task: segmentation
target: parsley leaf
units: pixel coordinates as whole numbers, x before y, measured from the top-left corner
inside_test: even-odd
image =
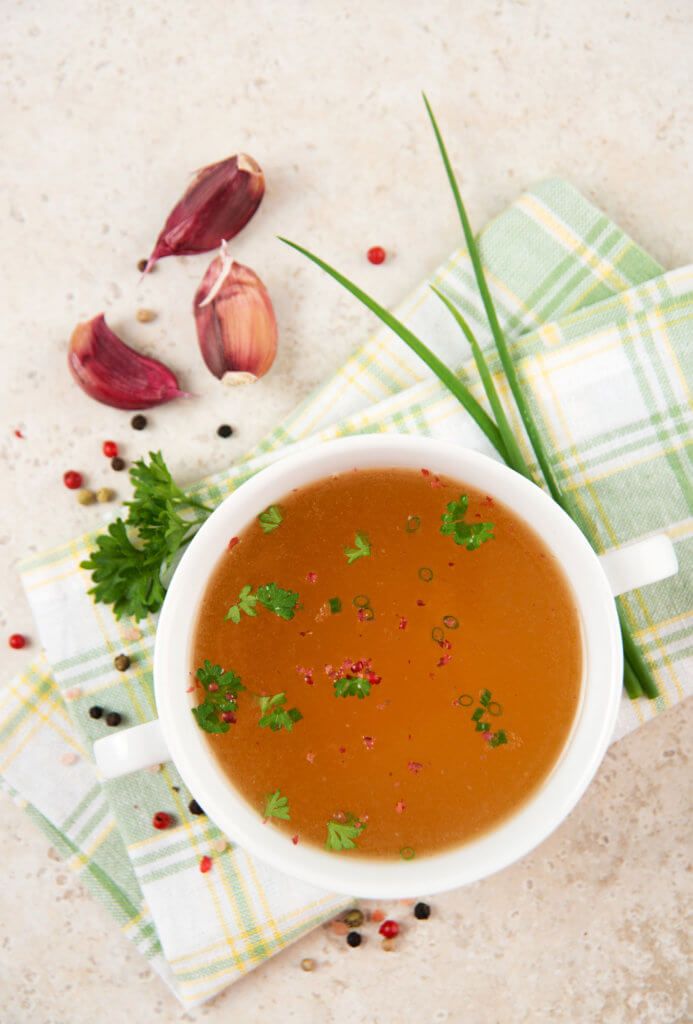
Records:
[[[294,617],[295,609],[299,599],[298,593],[281,588],[275,583],[268,583],[259,587],[256,592],[256,598],[258,602],[283,619],[289,620]]]
[[[117,619],[127,614],[138,620],[160,609],[165,595],[165,585],[161,577],[171,566],[180,549],[189,542],[212,510],[184,493],[174,482],[160,452],[149,452],[149,464],[143,458],[133,465],[129,474],[134,487],[133,499],[126,504],[127,517],[117,519],[109,525],[105,533],[98,536],[89,558],[81,563],[81,567],[91,572],[93,586],[89,591],[97,602],[111,605]]]
[[[279,527],[283,521],[283,516],[281,506],[277,505],[271,505],[257,517],[263,532],[270,533]]]
[[[255,609],[255,605],[257,601],[257,597],[251,593],[252,589],[251,585],[247,584],[241,590],[239,594],[237,603],[231,606],[228,610],[225,619],[230,620],[236,624],[240,622],[242,612],[249,616],[254,617],[257,613]]]
[[[344,552],[346,555],[348,564],[352,564],[357,559],[371,555],[371,548],[369,539],[365,533],[361,532],[355,533],[354,548],[345,547]]]
[[[340,851],[354,849],[356,846],[356,841],[366,826],[352,817],[350,821],[340,822],[333,820],[327,821],[327,831],[326,848],[331,850]]]
[[[359,676],[347,676],[338,678],[334,682],[335,697],[346,697],[355,696],[362,699],[368,696],[371,691],[371,684],[366,678]]]
[[[449,502],[446,510],[442,515],[441,534],[452,535],[456,544],[464,546],[468,551],[476,550],[484,543],[494,538],[494,524],[489,522],[469,523],[465,522],[465,516],[468,509],[468,499],[467,495],[461,495],[458,501]]]
[[[267,795],[263,815],[265,819],[274,818],[290,821],[290,810],[288,798],[280,793],[279,788],[272,793]]]
[[[285,709],[287,694],[283,692],[272,696],[264,696],[260,698],[260,706],[261,716],[259,722],[260,727],[267,727],[274,731],[284,729],[288,732],[292,731],[294,724],[302,719],[302,714],[297,708]]]
[[[203,665],[197,669],[196,676],[205,691],[205,701],[191,710],[199,726],[205,731],[211,733],[227,733],[231,724],[221,717],[224,712],[236,712],[238,694],[245,689],[239,676],[230,670],[226,671],[218,664],[213,664],[206,658]]]

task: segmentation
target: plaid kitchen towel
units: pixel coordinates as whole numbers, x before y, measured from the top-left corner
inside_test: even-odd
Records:
[[[502,324],[561,485],[579,507],[598,551],[665,529],[677,547],[680,575],[625,598],[626,614],[658,680],[662,696],[655,702],[623,700],[617,737],[679,701],[693,686],[693,615],[690,584],[693,553],[690,470],[690,380],[693,369],[693,267],[668,273],[564,181],[552,180],[523,195],[481,233],[481,251]],[[207,819],[188,813],[189,795],[172,766],[101,784],[90,759],[91,743],[106,730],[86,713],[94,701],[120,712],[129,725],[155,717],[150,665],[156,620],[117,623],[107,607],[94,605],[87,592],[91,580],[79,566],[94,541],[89,535],[27,561],[21,572],[47,658],[5,688],[0,705],[0,773],[10,794],[24,806],[185,1004],[208,998],[345,905],[343,900],[278,875],[230,844],[222,853],[223,838]],[[200,483],[194,490],[216,503],[256,471],[291,450],[350,433],[393,431],[442,437],[494,454],[467,414],[393,334],[382,328],[263,442],[230,469]],[[483,397],[470,353],[452,319],[427,286],[433,281],[463,310],[487,352],[492,345],[466,250],[460,249],[414,292],[396,313]],[[151,816],[168,807],[176,817],[176,828],[152,833]],[[113,655],[124,650],[133,663],[126,675],[114,671]],[[198,863],[204,854],[213,856],[213,869],[202,875]],[[490,356],[498,387],[507,400],[494,356]],[[336,287],[316,271],[315,287]]]

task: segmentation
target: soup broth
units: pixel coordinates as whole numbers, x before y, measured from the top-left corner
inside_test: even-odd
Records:
[[[298,842],[326,846],[341,855],[408,859],[471,840],[502,821],[530,797],[553,767],[568,736],[578,704],[581,682],[581,638],[579,620],[567,580],[540,537],[508,507],[467,485],[421,470],[377,469],[346,472],[291,492],[255,519],[221,556],[201,602],[194,640],[192,675],[198,674],[197,722],[209,732],[208,740],[225,774],[270,828],[280,828]]]

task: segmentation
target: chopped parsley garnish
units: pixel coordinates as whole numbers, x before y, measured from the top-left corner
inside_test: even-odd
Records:
[[[256,593],[257,601],[273,613],[286,620],[294,618],[295,609],[299,599],[298,593],[280,587],[275,583],[268,583],[259,587]]]
[[[267,795],[265,803],[263,817],[266,819],[274,818],[287,821],[290,821],[290,810],[288,798],[282,795],[279,788],[272,793]]]
[[[360,836],[366,826],[352,816],[349,820],[342,822],[331,820],[327,822],[327,831],[326,848],[331,850],[340,851],[354,849],[356,846],[356,841]]]
[[[237,602],[228,609],[225,618],[236,624],[240,623],[242,613],[252,617],[257,615],[256,604],[260,604],[281,618],[287,620],[293,619],[299,597],[298,593],[281,588],[275,583],[268,583],[261,586],[253,593],[251,584],[247,584],[241,589]]]
[[[191,710],[199,726],[205,731],[211,733],[225,733],[229,731],[231,715],[237,710],[237,695],[246,688],[241,683],[240,677],[230,670],[226,671],[219,665],[214,665],[206,658],[203,665],[197,669],[196,676],[205,691],[205,701]]]
[[[269,728],[273,731],[279,731],[283,729],[289,732],[293,729],[294,724],[302,719],[302,713],[296,708],[286,709],[285,705],[287,699],[285,692],[269,696],[260,697],[260,707],[261,715],[258,726]]]
[[[328,603],[331,613],[334,614],[341,612],[342,608],[342,600],[338,597],[333,597],[329,599]]]
[[[192,537],[210,514],[211,509],[184,493],[174,482],[160,452],[149,452],[149,464],[143,459],[136,462],[129,471],[134,490],[132,501],[126,503],[127,517],[115,519],[98,538],[88,560],[81,562],[81,568],[91,571],[92,587],[89,592],[94,595],[95,601],[111,605],[116,619],[128,614],[138,620],[159,610],[165,596],[166,585],[161,576],[170,568],[177,553]]]
[[[363,557],[370,556],[371,552],[371,548],[369,539],[365,533],[359,531],[355,534],[354,547],[350,548],[345,546],[344,551],[349,565],[358,559]]]
[[[231,606],[228,610],[225,618],[237,624],[241,619],[241,612],[249,616],[255,617],[257,613],[255,609],[257,598],[252,592],[252,586],[248,584],[241,589],[238,598],[237,603]]]
[[[263,532],[270,533],[279,527],[283,521],[283,516],[281,506],[277,505],[271,505],[263,512],[258,515],[258,521]]]
[[[360,676],[344,676],[337,678],[334,682],[334,691],[336,697],[351,697],[355,696],[359,699],[363,699],[369,695],[371,691],[371,685],[367,678]]]
[[[457,544],[463,546],[470,551],[478,549],[482,544],[494,538],[494,524],[489,522],[469,523],[465,521],[469,500],[466,495],[461,495],[458,501],[449,502],[446,510],[442,516],[442,524],[439,532],[445,535],[451,535]]]

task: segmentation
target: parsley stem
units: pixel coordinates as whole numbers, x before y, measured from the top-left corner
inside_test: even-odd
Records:
[[[628,695],[631,700],[637,699],[638,697],[643,696],[643,691],[641,687],[639,679],[631,667],[627,659],[624,659],[624,686]]]
[[[502,438],[497,426],[467,388],[459,379],[435,354],[398,319],[337,270],[303,247],[280,236],[279,240],[301,253],[327,273],[368,308],[384,323],[389,327],[422,359],[469,413],[503,459],[507,461],[507,455]]]

